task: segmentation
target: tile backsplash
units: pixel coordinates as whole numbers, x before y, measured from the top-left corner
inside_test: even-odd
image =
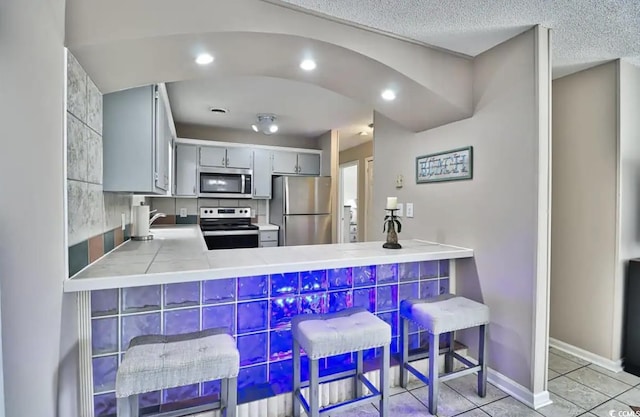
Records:
[[[266,218],[267,200],[256,200],[248,199],[244,200],[224,199],[208,199],[156,197],[150,199],[151,210],[157,210],[170,216],[175,216],[176,223],[180,223],[180,210],[185,208],[190,219],[194,216],[198,216],[200,207],[249,207],[252,211],[252,217],[255,217],[259,223],[268,223],[268,219]]]
[[[97,87],[73,55],[67,52],[67,148],[68,234],[70,274],[92,262],[116,245],[122,243],[128,236],[128,230],[122,230],[122,212],[125,216],[125,229],[131,223],[131,195],[125,194],[103,192],[102,180],[103,174],[102,167],[103,159],[102,126],[103,122],[102,103],[102,95]]]

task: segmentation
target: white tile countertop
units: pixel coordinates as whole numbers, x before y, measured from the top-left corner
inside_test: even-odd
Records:
[[[185,282],[247,276],[382,264],[473,257],[473,250],[465,248],[419,240],[399,240],[403,247],[399,250],[382,249],[383,242],[371,242],[239,249],[231,249],[208,251],[199,227],[195,224],[174,226],[158,226],[151,229],[154,239],[150,241],[128,241],[64,282],[64,292],[71,292]]]
[[[263,223],[255,223],[254,225],[258,226],[260,231],[277,231],[279,230],[279,226],[271,224]]]

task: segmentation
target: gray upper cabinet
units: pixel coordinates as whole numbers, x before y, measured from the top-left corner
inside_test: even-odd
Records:
[[[272,173],[277,174],[320,175],[320,155],[317,153],[303,153],[287,151],[274,151],[273,154]]]
[[[165,194],[169,184],[169,150],[171,137],[166,112],[158,97],[158,89],[156,84],[122,91],[104,95],[103,156],[103,190],[111,192],[128,192],[146,194]]]
[[[202,146],[200,149],[200,165],[208,167],[234,168],[245,169],[251,169],[252,165],[252,149],[245,147],[229,147],[229,148],[209,146]]]
[[[305,175],[320,175],[320,154],[314,153],[298,153],[298,174]]]
[[[271,197],[272,182],[271,171],[271,152],[267,149],[255,149],[253,152],[253,174],[252,178],[253,184],[252,197],[255,199],[270,199]]]
[[[175,150],[175,188],[174,195],[178,196],[195,197],[197,194],[197,146],[193,145],[177,144]]]
[[[226,167],[226,148],[216,147],[204,147],[200,147],[200,162],[199,160],[201,166],[216,167]]]

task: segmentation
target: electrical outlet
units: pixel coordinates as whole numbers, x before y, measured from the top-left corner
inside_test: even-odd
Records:
[[[406,206],[406,217],[408,218],[412,218],[414,217],[413,208],[413,203],[407,203]]]
[[[397,216],[403,216],[404,214],[403,208],[404,209],[403,203],[397,203]]]
[[[121,229],[124,230],[125,230],[126,224],[126,217],[124,212],[122,212],[121,215]]]
[[[183,217],[187,217],[187,208],[180,208],[180,217],[185,218]]]

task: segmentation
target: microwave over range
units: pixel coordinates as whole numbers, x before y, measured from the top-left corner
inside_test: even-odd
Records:
[[[214,168],[205,168],[201,167],[198,172],[198,179],[199,185],[198,196],[208,198],[234,198],[236,199],[252,197],[252,170],[248,169]]]

